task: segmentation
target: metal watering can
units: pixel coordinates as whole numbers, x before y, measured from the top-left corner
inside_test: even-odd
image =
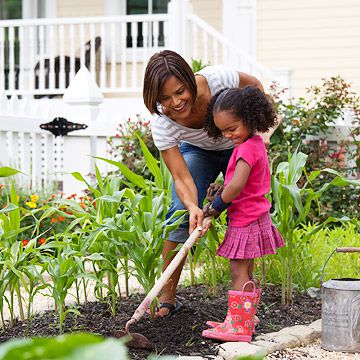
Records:
[[[360,247],[351,247],[349,248],[336,248],[330,255],[326,261],[323,268],[321,279],[322,307],[322,324],[321,347],[326,350],[344,352],[360,352],[360,279],[356,278],[347,278],[333,279],[323,282],[325,267],[332,256],[335,252],[339,253],[360,252]]]

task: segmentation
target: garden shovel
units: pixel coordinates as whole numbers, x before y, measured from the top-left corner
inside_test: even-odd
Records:
[[[150,341],[144,335],[137,333],[130,333],[129,329],[131,325],[136,323],[140,320],[155,298],[159,293],[181,262],[186,256],[191,248],[195,243],[201,233],[201,230],[195,229],[191,234],[157,281],[144,299],[135,311],[132,317],[125,325],[125,330],[117,330],[114,335],[117,339],[127,335],[131,339],[126,344],[130,347],[141,349],[152,349],[153,347]],[[205,226],[210,219],[209,217],[204,219],[203,225]]]

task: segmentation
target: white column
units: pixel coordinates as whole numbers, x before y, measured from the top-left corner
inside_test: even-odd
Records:
[[[177,52],[186,58],[187,56],[190,32],[189,31],[189,25],[187,21],[187,17],[192,11],[192,7],[189,0],[171,0],[168,4],[169,25],[168,29],[169,37],[169,44],[168,48]]]
[[[100,111],[100,105],[103,101],[103,95],[87,68],[83,65],[76,75],[65,92],[63,98],[64,102],[68,105],[65,118],[71,122],[85,124],[90,127],[92,122],[96,121]],[[90,174],[94,174],[94,165],[95,161],[92,157],[97,155],[97,135],[90,136],[90,141],[88,136],[81,136],[81,130],[77,130],[64,137],[64,171],[69,172],[79,171],[85,178]],[[79,191],[86,186],[69,175],[64,177],[64,192],[66,193]],[[91,182],[91,176],[87,179]]]
[[[241,49],[254,58],[256,58],[256,0],[223,0],[223,15],[222,19],[223,27],[223,34]]]

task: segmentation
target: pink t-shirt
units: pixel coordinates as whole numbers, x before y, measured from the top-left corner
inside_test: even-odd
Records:
[[[234,148],[233,152],[228,164],[224,183],[225,187],[233,176],[238,159],[243,159],[251,168],[248,180],[240,194],[234,199],[228,209],[229,225],[241,227],[247,225],[256,220],[270,209],[271,205],[265,196],[270,190],[270,175],[269,164],[266,149],[262,139],[259,135],[255,135],[240,145]]]

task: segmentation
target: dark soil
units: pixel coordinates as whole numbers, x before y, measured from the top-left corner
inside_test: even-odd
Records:
[[[208,327],[204,324],[207,320],[222,321],[224,317],[227,307],[226,290],[222,290],[218,296],[210,295],[205,287],[200,286],[183,288],[178,291],[178,299],[184,306],[179,312],[170,317],[152,320],[145,317],[137,324],[131,326],[131,332],[137,332],[143,334],[153,343],[154,347],[152,351],[129,349],[129,359],[146,359],[150,353],[196,356],[216,355],[216,342],[201,338],[201,332]],[[256,329],[254,336],[264,333],[277,331],[284,327],[313,322],[321,317],[321,301],[313,299],[307,295],[295,293],[293,305],[289,306],[281,306],[281,287],[266,286],[263,291],[258,314],[260,322]],[[82,316],[76,316],[69,314],[66,320],[65,332],[86,331],[103,335],[108,337],[113,335],[116,330],[122,329],[144,297],[140,295],[133,295],[129,299],[119,302],[115,319],[111,316],[107,304],[98,302],[89,303],[78,309]],[[54,312],[49,311],[35,316],[31,330],[28,332],[28,324],[19,321],[5,333],[0,333],[0,343],[15,337],[42,336],[56,335],[58,331],[58,323]]]

